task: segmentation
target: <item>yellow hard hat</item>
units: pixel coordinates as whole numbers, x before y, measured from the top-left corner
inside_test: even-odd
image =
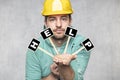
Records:
[[[72,14],[73,12],[71,5],[70,0],[45,0],[42,12],[43,17],[44,16],[50,15],[61,14]]]

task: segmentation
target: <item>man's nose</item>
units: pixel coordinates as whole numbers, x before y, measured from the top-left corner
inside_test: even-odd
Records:
[[[61,27],[62,25],[61,20],[57,20],[56,25],[56,27]]]

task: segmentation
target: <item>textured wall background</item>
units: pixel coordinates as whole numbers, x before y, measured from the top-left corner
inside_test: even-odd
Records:
[[[74,11],[75,11],[72,17],[73,17],[73,24],[72,24],[75,28],[79,29],[79,33],[85,36],[90,38],[93,42],[95,46],[95,47],[92,52],[88,67],[85,74],[85,80],[119,80],[120,78],[119,74],[120,74],[120,45],[120,0],[71,0]],[[39,32],[41,32],[43,24],[43,19],[44,19],[40,14],[42,7],[43,0],[0,0],[0,80],[24,80],[25,70],[25,56],[27,48],[29,44],[33,37],[35,38],[39,36]]]

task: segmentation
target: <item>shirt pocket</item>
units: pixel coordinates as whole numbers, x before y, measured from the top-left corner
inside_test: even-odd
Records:
[[[76,44],[72,44],[71,49],[72,54],[73,53],[80,49],[82,46],[81,44],[77,44],[76,46]]]

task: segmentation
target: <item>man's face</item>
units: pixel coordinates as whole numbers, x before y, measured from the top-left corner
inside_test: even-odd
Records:
[[[69,16],[70,15],[50,15],[52,16],[48,16],[46,22],[45,20],[45,25],[50,28],[51,28],[52,32],[53,30],[54,38],[59,39],[63,39],[65,36],[65,31],[68,26],[70,26],[71,22],[71,20]]]

